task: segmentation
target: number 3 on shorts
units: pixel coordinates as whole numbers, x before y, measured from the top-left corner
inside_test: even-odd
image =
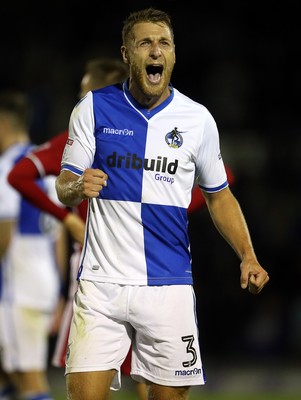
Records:
[[[193,335],[187,335],[189,336],[184,336],[181,338],[183,342],[187,342],[186,350],[187,352],[192,354],[192,360],[188,361],[186,361],[182,363],[183,367],[189,367],[193,366],[196,362],[197,360],[197,356],[195,348],[193,347],[194,337]]]

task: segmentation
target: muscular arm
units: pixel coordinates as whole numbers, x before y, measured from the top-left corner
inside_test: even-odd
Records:
[[[56,180],[56,189],[59,200],[64,204],[71,207],[78,205],[83,200],[89,198],[95,198],[99,196],[99,193],[106,184],[108,176],[102,171],[98,169],[92,169],[90,168],[85,170],[83,174],[79,176],[67,170],[62,170],[60,174]]]
[[[212,219],[216,227],[219,232],[235,251],[241,261],[240,267],[241,269],[241,279],[240,277],[241,287],[244,289],[248,287],[250,292],[254,294],[259,293],[263,288],[269,279],[267,272],[262,267],[259,263],[255,254],[248,228],[242,211],[238,202],[228,187],[228,188],[215,193],[203,193]]]
[[[192,193],[191,202],[188,208],[188,214],[191,214],[198,211],[202,209],[206,206],[206,201],[201,190],[198,185],[195,185],[192,190]],[[230,167],[226,165],[225,168],[226,169],[228,182],[230,187],[235,182],[235,178],[233,173]]]

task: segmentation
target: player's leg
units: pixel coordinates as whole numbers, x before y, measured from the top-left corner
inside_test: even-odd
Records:
[[[116,374],[116,370],[106,371],[80,372],[67,374],[66,378],[67,390],[67,399],[70,400],[110,400],[110,387],[114,377]]]
[[[1,365],[0,366],[0,400],[8,400],[12,398],[14,396],[15,392],[15,386],[9,376],[9,375],[4,372]]]
[[[21,394],[26,398],[27,394],[30,394],[30,396],[35,396],[43,394],[45,398],[52,397],[48,394],[50,393],[50,389],[45,370],[28,370],[24,372],[16,372],[12,373],[13,378],[14,382],[18,385],[18,389]]]
[[[135,382],[135,387],[137,395],[139,400],[148,400],[149,398],[148,394],[149,392],[149,385],[145,383],[139,382]]]
[[[146,383],[138,382],[134,382],[135,390],[137,394],[139,400],[148,400],[148,386]],[[132,350],[132,346],[131,346],[127,355],[122,365],[121,366],[121,374],[125,376],[130,376],[131,368]]]
[[[15,392],[16,389],[14,384],[7,373],[4,370],[2,366],[3,360],[3,350],[5,331],[4,333],[5,323],[5,316],[4,312],[1,301],[0,303],[0,400],[9,400]]]
[[[13,305],[7,307],[6,331],[4,349],[3,367],[9,375],[16,386],[19,393],[24,399],[38,398],[45,400],[51,399],[49,384],[47,377],[48,343],[49,328],[51,319],[51,314],[38,310]]]
[[[189,387],[171,387],[160,385],[159,385],[152,383],[149,387],[149,398],[153,400],[188,400],[189,398]]]

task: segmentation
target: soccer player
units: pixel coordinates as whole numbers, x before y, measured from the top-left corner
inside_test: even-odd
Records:
[[[57,220],[28,203],[20,194],[7,183],[7,175],[15,162],[33,148],[29,138],[30,110],[30,104],[25,94],[14,91],[2,91],[0,95],[0,230],[1,295],[0,310],[0,339],[2,368],[10,382],[16,390],[16,395],[25,400],[51,400],[51,395],[46,372],[48,363],[48,342],[52,320],[59,300],[61,281],[61,273],[59,269],[60,260],[56,251],[66,252],[66,248],[60,249],[61,245],[66,242],[61,240],[63,232],[61,224]],[[54,184],[54,176],[50,176],[38,182],[40,186],[53,200],[58,202]],[[2,387],[0,391],[0,398],[11,398],[11,392]]]
[[[204,385],[205,379],[200,350],[191,265],[191,256],[187,227],[188,218],[187,211],[195,178],[203,192],[209,212],[217,229],[234,250],[240,261],[240,285],[254,294],[259,293],[269,280],[268,274],[257,260],[246,223],[238,202],[230,190],[220,148],[218,130],[213,116],[204,106],[192,100],[172,86],[171,78],[176,59],[174,36],[170,18],[165,12],[151,8],[131,13],[123,24],[121,50],[124,62],[130,66],[130,77],[125,83],[90,92],[76,105],[70,117],[69,136],[63,155],[61,172],[55,181],[59,199],[68,206],[76,205],[89,198],[85,240],[81,257],[78,289],[75,296],[73,317],[70,331],[66,364],[66,376],[68,399],[106,400],[110,389],[120,389],[120,367],[132,342],[132,375],[134,379],[149,383],[149,397],[154,400],[187,399],[190,385]]]
[[[59,331],[52,360],[52,364],[57,367],[64,367],[67,342],[72,313],[72,300],[77,287],[77,274],[81,249],[84,239],[84,223],[87,211],[87,201],[82,202],[72,210],[54,202],[41,188],[37,183],[37,179],[49,175],[59,175],[61,166],[61,157],[69,134],[67,129],[36,148],[15,164],[8,176],[9,183],[17,190],[31,203],[60,220],[65,226],[73,237],[73,253],[70,260],[70,271],[68,295],[59,327]],[[123,82],[128,76],[128,67],[122,60],[111,58],[96,58],[88,61],[85,66],[85,71],[80,84],[80,97],[84,96],[88,91],[119,82]],[[202,209],[206,204],[205,199],[198,185],[194,185],[192,192],[191,202],[188,208],[189,215]],[[121,368],[121,372],[125,375],[130,375],[131,353],[130,351]],[[228,181],[230,185],[234,182],[234,175],[230,167],[226,166]]]

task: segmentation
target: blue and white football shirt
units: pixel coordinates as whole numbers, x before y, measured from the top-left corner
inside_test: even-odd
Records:
[[[191,255],[187,229],[188,225],[187,211],[191,198],[191,192],[195,179],[203,190],[211,192],[219,191],[228,185],[226,173],[220,152],[219,135],[214,119],[205,107],[172,88],[170,97],[153,110],[149,111],[136,102],[125,83],[90,92],[75,106],[70,119],[69,136],[65,148],[61,167],[80,175],[88,168],[99,168],[108,174],[107,187],[103,188],[98,198],[89,200],[86,241],[81,260],[80,278],[105,282],[135,285],[155,285],[192,284]]]

